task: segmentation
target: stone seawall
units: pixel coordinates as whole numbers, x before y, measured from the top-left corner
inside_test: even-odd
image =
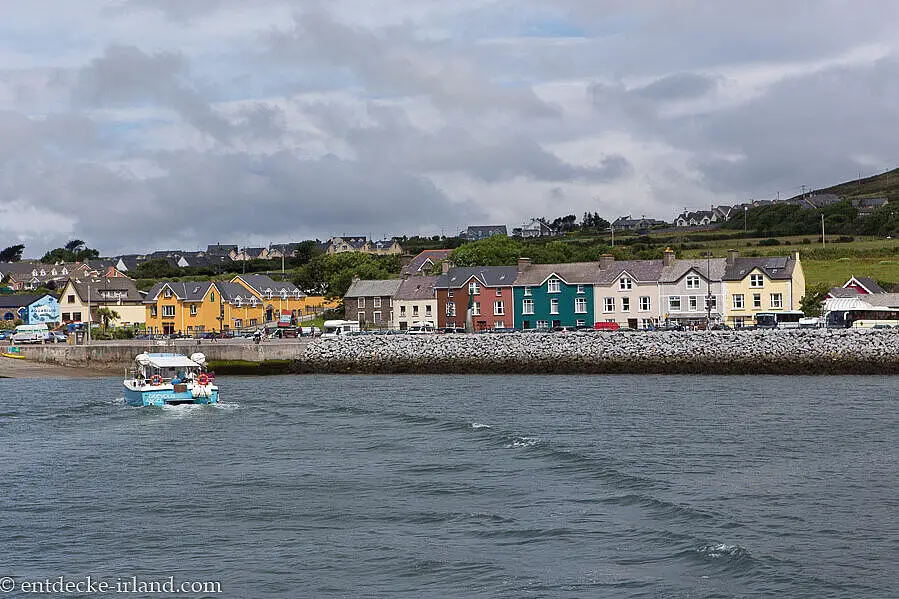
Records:
[[[317,340],[309,345],[301,360],[293,363],[292,371],[299,373],[460,373],[612,374],[899,374],[899,332],[888,331],[818,330],[789,331],[585,333],[540,334],[534,333],[467,335],[439,335],[353,336],[330,340]]]

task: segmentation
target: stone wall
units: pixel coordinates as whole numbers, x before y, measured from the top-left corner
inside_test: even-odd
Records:
[[[797,330],[793,331],[732,331],[605,333],[525,333],[469,335],[428,335],[354,336],[311,342],[300,361],[294,363],[294,372],[367,373],[512,373],[751,374],[899,374],[899,332],[888,331],[820,330]]]

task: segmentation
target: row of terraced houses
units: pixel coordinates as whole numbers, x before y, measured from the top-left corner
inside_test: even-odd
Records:
[[[456,267],[446,260],[440,276],[416,276],[422,269],[407,269],[402,280],[354,281],[344,298],[346,317],[359,320],[365,327],[404,329],[424,321],[438,328],[464,326],[470,302],[475,330],[548,328],[557,326],[584,327],[606,322],[641,330],[667,323],[690,325],[705,323],[708,318],[738,328],[752,325],[755,313],[798,310],[806,285],[799,253],[776,257],[741,257],[732,249],[726,258],[680,259],[669,248],[662,259],[619,261],[609,254],[596,262],[557,264],[534,264],[522,257],[516,266],[486,267]]]

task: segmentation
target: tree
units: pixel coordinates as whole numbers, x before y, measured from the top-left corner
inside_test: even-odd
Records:
[[[24,244],[19,244],[17,245],[9,246],[0,252],[0,262],[20,262],[25,246]]]
[[[821,316],[822,312],[822,305],[829,290],[826,284],[822,283],[816,283],[807,287],[805,295],[800,300],[800,309],[806,316],[813,317]]]
[[[112,320],[116,320],[120,318],[120,314],[114,310],[105,306],[97,309],[97,315],[101,320],[103,324],[102,325],[104,330],[108,329],[109,323]]]
[[[504,236],[497,235],[486,239],[469,243],[455,249],[450,255],[450,260],[458,266],[468,267],[473,266],[510,266],[516,264],[520,253],[520,242]]]
[[[82,240],[74,239],[65,244],[64,249],[74,253],[82,250],[86,248],[86,243]]]
[[[99,258],[99,251],[87,247],[83,240],[73,239],[61,247],[49,251],[41,258],[41,262],[53,264],[59,262],[82,262]]]

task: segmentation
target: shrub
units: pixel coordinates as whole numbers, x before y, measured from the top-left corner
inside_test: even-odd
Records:
[[[778,239],[774,238],[767,238],[769,239],[760,240],[758,243],[759,246],[778,246],[782,244]]]
[[[809,245],[811,244],[811,240],[808,238],[803,238],[801,242],[801,244],[805,245]]]

